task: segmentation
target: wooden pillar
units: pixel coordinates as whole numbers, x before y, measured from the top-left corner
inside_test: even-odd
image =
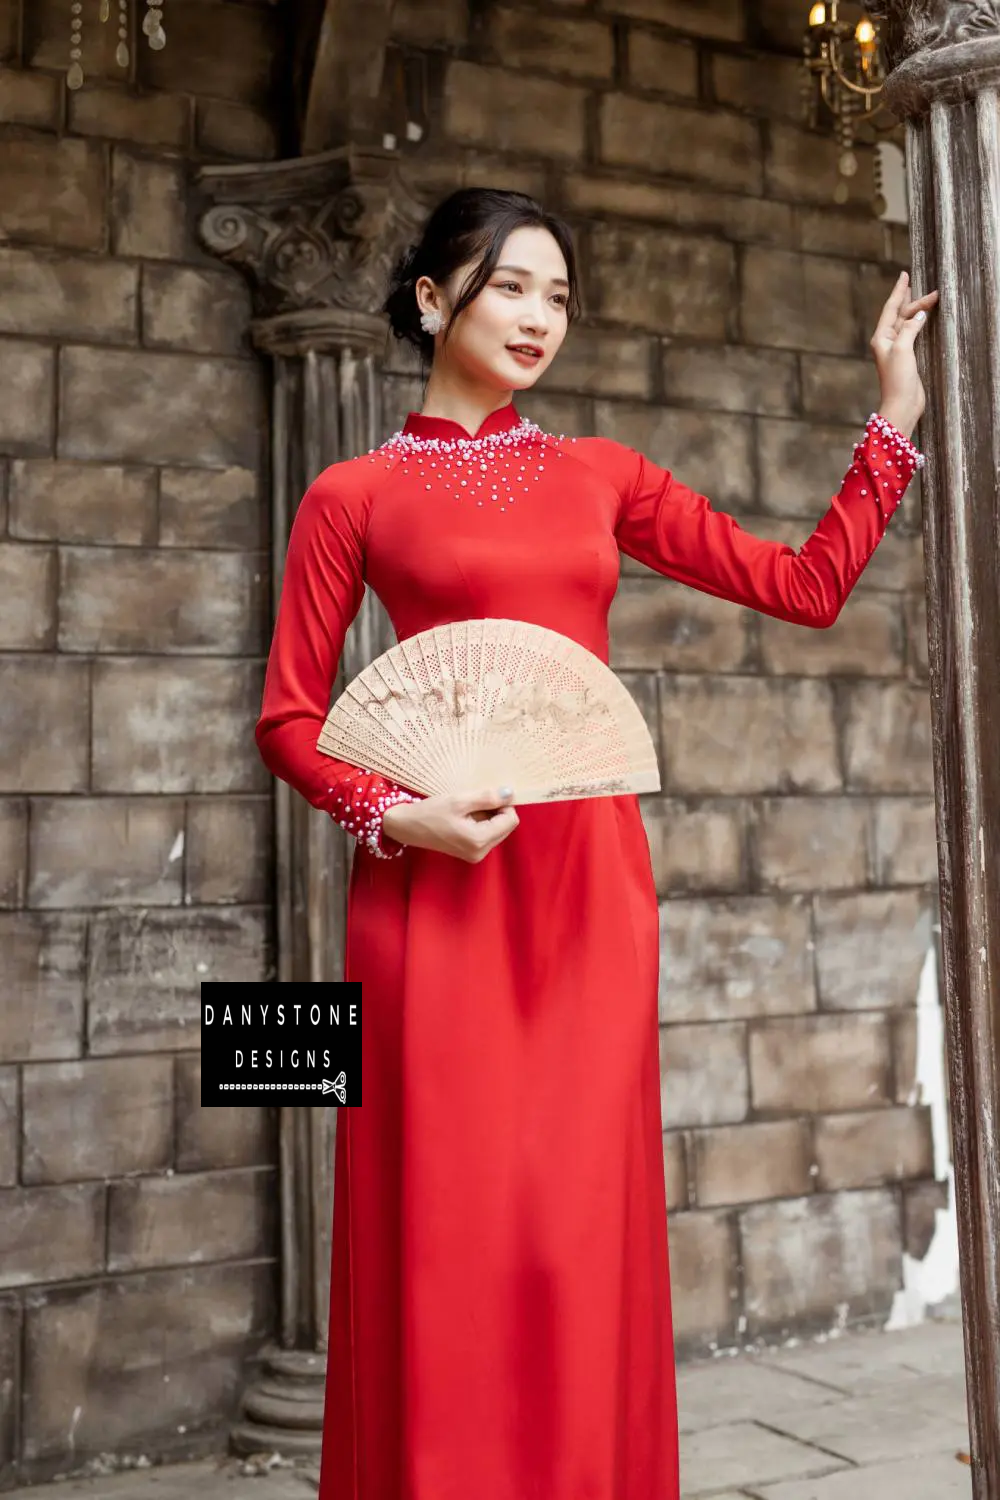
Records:
[[[369,450],[380,439],[380,365],[388,330],[378,311],[392,261],[417,233],[424,211],[400,183],[390,154],[346,149],[275,164],[205,169],[199,184],[214,205],[201,216],[201,238],[213,252],[248,272],[255,291],[254,344],[272,362],[271,475],[272,596],[275,606],[280,594],[287,540],[297,505],[310,481],[327,465]],[[326,1363],[336,1110],[326,1106],[280,1108],[281,1271],[280,1345],[265,1352],[263,1373],[244,1394],[242,1419],[233,1433],[234,1447],[243,1452],[276,1449],[292,1457],[319,1453]],[[282,782],[275,783],[277,977],[280,982],[329,982],[343,978],[346,897],[353,843],[326,814],[316,811]],[[348,636],[334,693],[395,640],[385,612],[369,590]]]
[[[949,1075],[958,1207],[974,1494],[977,1500],[1000,1500],[1000,93],[1000,4],[913,1],[887,4],[890,106],[906,120],[914,283],[919,294],[938,286],[942,299],[920,351],[929,401],[920,437],[928,456],[924,492],[930,660]]]

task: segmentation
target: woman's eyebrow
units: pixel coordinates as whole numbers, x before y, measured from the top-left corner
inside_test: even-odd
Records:
[[[529,279],[535,274],[526,268],[507,265],[498,265],[494,271],[513,273]],[[552,278],[552,284],[556,286],[568,288],[569,284],[567,280],[560,278]]]

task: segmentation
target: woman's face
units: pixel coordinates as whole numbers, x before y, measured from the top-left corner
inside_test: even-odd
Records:
[[[435,364],[442,361],[465,378],[501,390],[525,390],[533,386],[558,351],[567,333],[568,272],[563,254],[549,231],[540,227],[521,227],[511,233],[505,242],[496,267],[484,289],[457,318],[445,342],[443,333],[436,338]],[[422,312],[436,307],[447,319],[475,265],[461,268],[441,290],[426,281],[417,286]]]

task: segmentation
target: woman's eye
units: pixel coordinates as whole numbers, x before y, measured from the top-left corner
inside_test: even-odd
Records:
[[[555,302],[557,306],[565,308],[568,304],[568,297],[564,294],[557,294],[551,299]]]
[[[502,289],[508,289],[517,292],[521,290],[521,289],[518,283],[511,281],[506,281],[497,285]]]

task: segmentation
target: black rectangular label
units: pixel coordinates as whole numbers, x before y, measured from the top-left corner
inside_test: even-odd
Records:
[[[361,1105],[361,983],[353,982],[313,984],[247,984],[210,982],[201,984],[201,1106],[236,1105]]]

